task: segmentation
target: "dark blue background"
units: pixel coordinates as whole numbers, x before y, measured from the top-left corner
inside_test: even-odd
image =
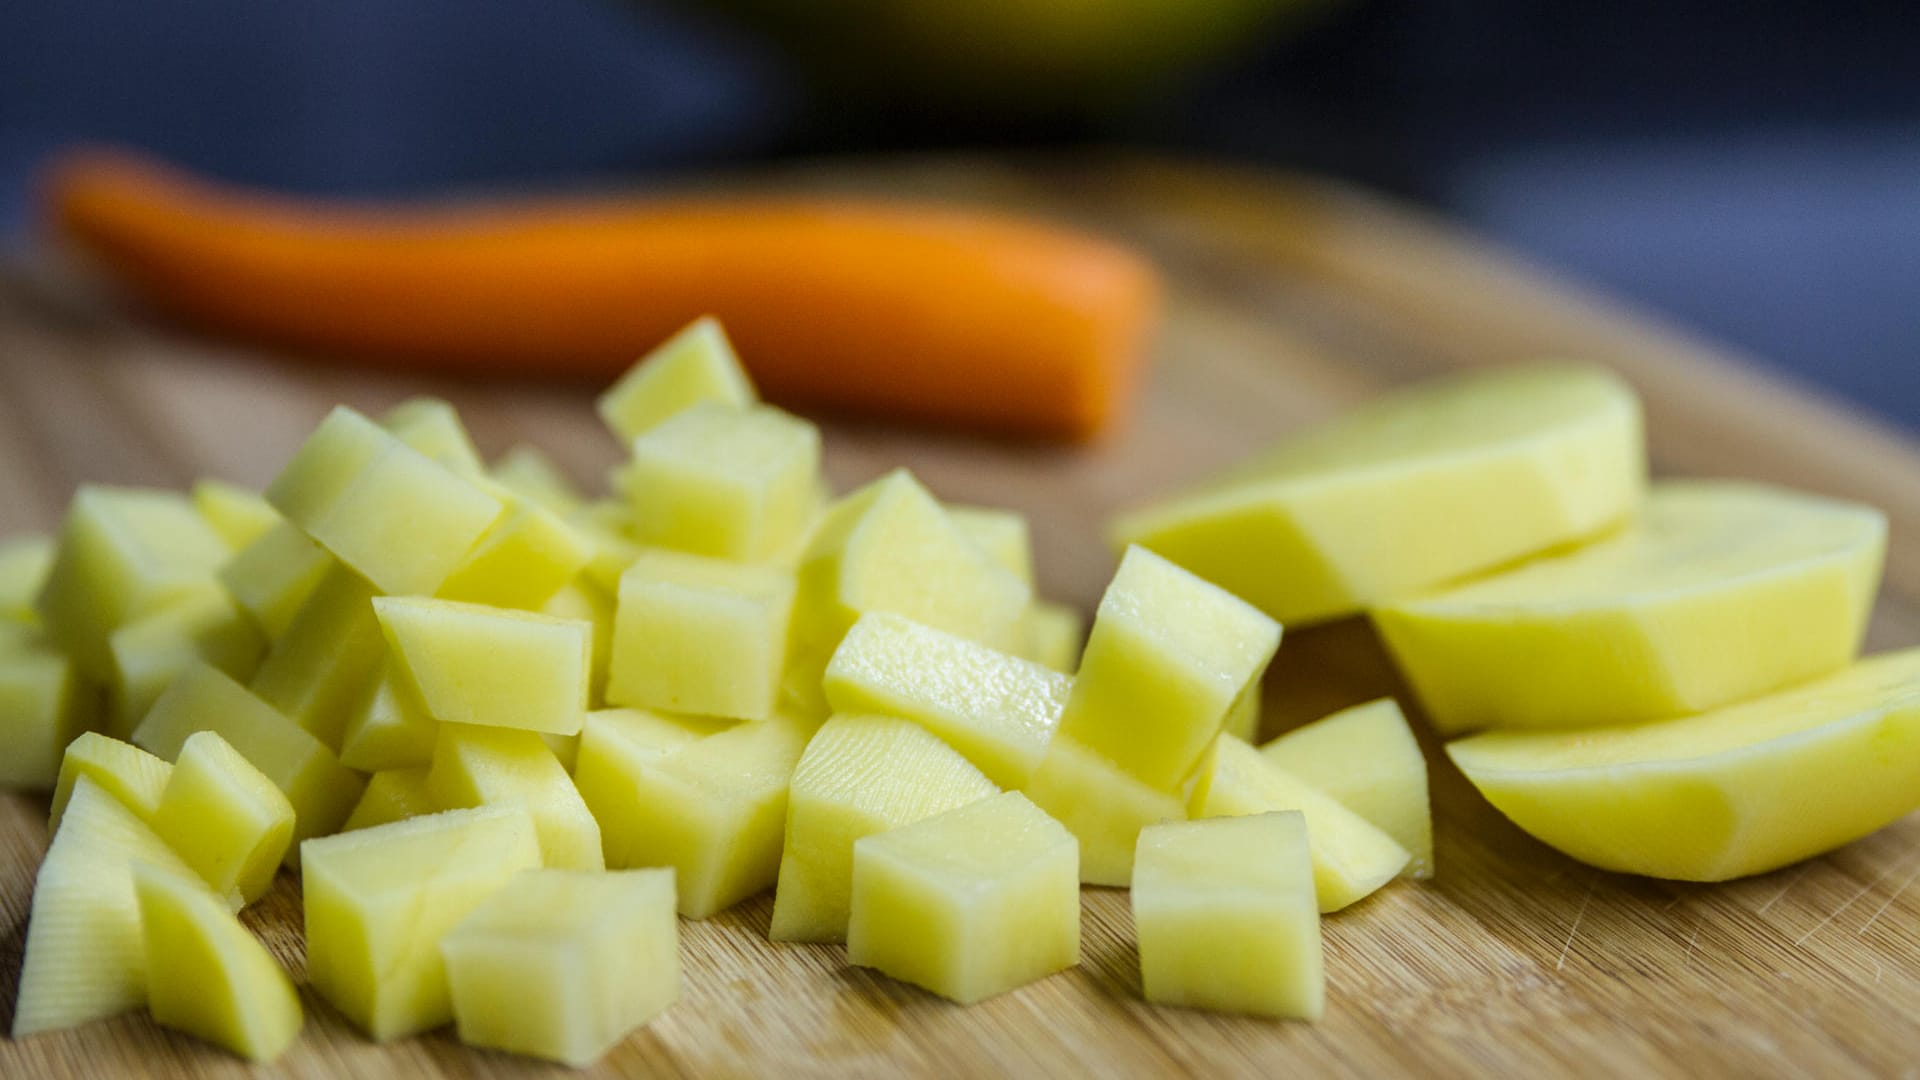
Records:
[[[1329,171],[1429,202],[1532,254],[1920,428],[1920,17],[1908,3],[1708,2],[1545,4],[1506,0],[1387,0],[1358,4],[1306,33],[1278,35],[1239,59],[1092,119],[933,114],[892,101],[821,100],[765,41],[682,8],[583,0],[6,0],[0,7],[0,221],[16,236],[24,223],[25,175],[43,153],[76,137],[140,144],[219,175],[303,191],[373,195],[636,175],[828,150],[1113,141]]]

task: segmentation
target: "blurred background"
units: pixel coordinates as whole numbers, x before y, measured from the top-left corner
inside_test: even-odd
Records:
[[[281,0],[7,0],[0,18],[0,226],[10,244],[24,243],[28,172],[46,152],[77,139],[126,142],[228,179],[304,192],[377,197],[477,189],[580,186],[845,152],[1119,146],[1329,174],[1420,202],[1529,255],[1920,429],[1920,22],[1909,3],[1703,0],[1544,4],[1505,0],[838,0]]]

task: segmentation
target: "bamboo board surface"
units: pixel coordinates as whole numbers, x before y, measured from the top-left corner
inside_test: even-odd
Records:
[[[1142,1003],[1125,892],[1086,889],[1081,967],[968,1009],[847,964],[841,947],[768,945],[769,896],[683,930],[683,1001],[599,1064],[608,1076],[1239,1075],[1914,1074],[1920,1062],[1920,817],[1804,865],[1719,887],[1680,885],[1600,873],[1544,849],[1491,810],[1441,757],[1433,757],[1438,876],[1429,884],[1399,883],[1325,923],[1329,1013],[1311,1027],[1152,1007]],[[1111,510],[1171,488],[1305,423],[1402,381],[1472,366],[1555,354],[1611,363],[1646,399],[1655,468],[1666,474],[1751,476],[1871,501],[1889,511],[1894,536],[1871,649],[1920,641],[1920,444],[1768,378],[1748,364],[1573,290],[1410,211],[1315,182],[1127,160],[1039,166],[947,160],[795,170],[776,184],[965,199],[1063,218],[1135,240],[1157,256],[1173,281],[1170,311],[1136,420],[1122,436],[1090,451],[1054,450],[828,419],[828,470],[841,490],[904,462],[945,498],[1008,505],[1032,515],[1042,591],[1090,610],[1113,566],[1099,530]],[[79,481],[181,486],[201,474],[263,484],[334,401],[379,410],[413,393],[436,392],[459,405],[488,454],[531,440],[588,482],[617,456],[590,411],[591,389],[516,383],[451,383],[301,364],[148,328],[42,263],[17,263],[0,276],[0,535],[51,528]],[[133,1014],[78,1030],[0,1043],[0,1077],[241,1075],[239,1062]],[[518,1076],[563,1070],[461,1047],[447,1031],[376,1047],[303,986],[309,1026],[274,1072],[297,1076]],[[1288,634],[1267,687],[1266,735],[1396,687],[1366,628],[1352,623]],[[45,844],[45,798],[0,794],[0,1031],[10,1026],[34,871]],[[297,880],[288,875],[245,917],[301,980]]]

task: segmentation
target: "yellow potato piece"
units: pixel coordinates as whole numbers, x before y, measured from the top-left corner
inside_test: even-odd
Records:
[[[618,481],[632,511],[632,536],[644,544],[715,557],[749,561],[767,560],[793,546],[809,526],[817,509],[821,438],[815,425],[768,406],[737,407],[707,402],[680,412],[632,441],[632,457]]]
[[[338,829],[361,794],[365,782],[359,774],[342,766],[332,752],[314,736],[224,674],[203,663],[193,664],[176,679],[133,733],[132,742],[166,760],[177,760],[192,733],[214,730],[286,795],[295,810],[294,844],[308,837],[326,835]]]
[[[1631,723],[1709,709],[1836,670],[1856,656],[1878,583],[1886,536],[1885,516],[1874,509],[1747,483],[1687,480],[1656,485],[1638,522],[1615,536],[1438,594],[1392,605],[1374,613],[1381,636],[1437,729],[1447,735],[1484,727],[1545,728]]]
[[[327,570],[260,665],[249,685],[253,692],[314,735],[332,751],[341,747],[345,725],[378,677],[386,645],[372,606],[375,589],[354,571],[329,559]]]
[[[327,552],[292,524],[282,521],[239,550],[219,571],[218,578],[237,604],[251,616],[270,641],[280,639],[335,562]]]
[[[709,316],[694,321],[641,359],[597,400],[597,410],[610,431],[625,445],[669,418],[703,401],[743,408],[759,400],[720,324]]]
[[[242,550],[282,522],[280,515],[259,493],[240,486],[215,479],[204,479],[192,486],[191,497],[195,509],[232,551]]]
[[[446,811],[304,842],[301,855],[308,975],[312,987],[377,1042],[382,1042],[440,1026],[454,1019],[445,966],[438,946],[443,936],[520,871],[539,866],[539,846],[533,821],[524,807],[516,805]]]
[[[429,764],[431,759],[438,727],[410,680],[388,663],[360,706],[348,719],[342,735],[340,761],[348,767],[367,772],[379,772]]]
[[[595,708],[606,704],[606,688],[609,682],[616,617],[616,602],[613,595],[583,576],[559,590],[542,609],[542,613],[558,618],[586,622],[591,628],[589,703]]]
[[[152,827],[198,874],[202,881],[236,908],[259,899],[270,886],[293,837],[296,812],[284,793],[215,731],[201,731],[186,737],[151,820]]]
[[[439,728],[427,781],[429,793],[438,809],[455,809],[487,805],[524,805],[533,818],[545,867],[594,870],[604,869],[601,834],[598,824],[563,767],[539,735],[530,731],[446,723]]]
[[[1135,847],[1141,829],[1151,824],[1186,818],[1186,807],[1181,795],[1147,785],[1096,753],[1063,736],[1056,736],[1024,792],[1041,808],[1071,831],[1079,843],[1081,881],[1086,884],[1125,887],[1131,882]]]
[[[915,723],[890,717],[841,715],[829,719],[811,739],[792,777],[782,858],[769,936],[775,941],[841,941],[845,939],[849,909],[854,843],[861,837],[905,825],[998,793],[996,787],[961,755]]]
[[[784,569],[654,550],[639,557],[620,578],[607,695],[614,704],[756,721],[771,716],[778,698],[795,595],[794,575]]]
[[[598,500],[577,510],[565,519],[588,549],[588,561],[582,573],[583,580],[611,595],[617,592],[620,576],[646,550],[632,535],[632,514],[623,501]]]
[[[1405,874],[1423,880],[1433,876],[1433,843],[1426,759],[1398,704],[1389,697],[1340,711],[1298,728],[1262,746],[1260,751],[1273,763],[1330,796],[1389,835],[1412,855]]]
[[[1404,870],[1412,859],[1408,851],[1383,831],[1316,788],[1271,762],[1247,743],[1231,735],[1221,735],[1208,768],[1202,771],[1188,802],[1189,816],[1195,819],[1238,816],[1288,810],[1301,811],[1310,830],[1313,877],[1320,911],[1329,913],[1345,908],[1374,892]]]
[[[1230,708],[1222,728],[1223,732],[1233,735],[1241,740],[1251,742],[1258,738],[1262,716],[1264,699],[1262,683],[1256,679],[1246,687]]]
[[[1835,848],[1873,832],[1920,806],[1920,648],[1870,657],[1834,675],[1710,713],[1640,725],[1566,732],[1495,732],[1449,743],[1448,754],[1488,800],[1528,833],[1574,857],[1605,869],[1680,880],[1715,881],[1766,872]]]
[[[917,722],[957,750],[999,786],[1018,787],[1026,783],[1047,751],[1073,680],[1025,660],[883,611],[863,615],[842,641],[826,671],[822,690],[834,712],[891,715]]]
[[[132,868],[142,862],[174,871],[193,882],[196,875],[137,815],[84,774],[75,781],[59,830],[42,861],[35,882],[12,1030],[13,1038],[80,1025],[141,1006],[147,1001],[148,977]]]
[[[1143,548],[1127,551],[1103,598],[1059,725],[1060,733],[1109,760],[1150,786],[1170,791],[1192,772],[1248,686],[1261,677],[1280,643],[1280,625],[1244,602]]]
[[[387,412],[382,419],[382,426],[404,443],[454,472],[469,479],[484,476],[486,469],[469,433],[451,403],[432,397],[416,397],[403,402]]]
[[[342,827],[341,832],[369,828],[434,812],[440,809],[433,799],[428,786],[429,766],[422,766],[376,772],[369,778],[361,798]]]
[[[85,777],[118,800],[144,822],[151,822],[172,769],[169,762],[129,743],[95,732],[86,732],[68,745],[62,760],[53,798],[49,824],[50,834],[58,831],[66,805],[79,778]]]
[[[946,508],[950,520],[957,529],[995,562],[1015,575],[1031,589],[1035,583],[1034,564],[1030,525],[1025,516],[1016,512],[998,508],[949,504]]]
[[[398,594],[432,594],[445,580],[503,511],[500,500],[477,484],[417,450],[350,408],[339,406],[329,414],[266,491],[266,499],[290,521],[383,592]]]
[[[371,604],[395,660],[417,690],[430,715],[441,722],[516,728],[562,734],[578,732],[587,706],[593,627],[587,621],[417,597],[376,597]]]
[[[906,470],[897,470],[840,499],[821,520],[799,565],[799,592],[795,619],[798,643],[816,678],[848,629],[867,611],[889,611],[932,627],[997,648],[1018,647],[1022,613],[1031,601],[1031,589],[962,534],[937,501]]]
[[[36,601],[36,610],[48,636],[72,657],[89,678],[103,683],[113,674],[108,644],[111,633],[123,624],[188,593],[205,588],[228,555],[227,546],[182,496],[171,492],[83,485],[74,495],[58,539],[54,559]]]
[[[0,623],[38,621],[33,605],[53,563],[54,555],[54,541],[50,536],[25,535],[0,541]]]
[[[586,501],[563,470],[535,446],[517,443],[496,461],[489,474],[494,481],[523,498],[529,499],[564,517],[578,510]]]
[[[1569,364],[1542,364],[1499,368],[1436,380],[1374,401],[1300,434],[1187,492],[1117,519],[1111,530],[1115,545],[1143,545],[1239,595],[1284,623],[1307,623],[1345,616],[1598,532],[1625,518],[1637,503],[1645,478],[1640,409],[1631,388],[1601,369]]]
[[[573,780],[601,827],[607,864],[612,867],[672,866],[681,916],[704,919],[774,885],[778,873],[787,814],[789,781],[816,725],[788,715],[728,726],[713,721],[619,709],[588,714]]]
[[[534,611],[540,610],[559,590],[573,580],[589,561],[592,549],[559,514],[537,502],[511,493],[503,494],[506,510],[440,587],[436,595],[446,599]]]
[[[1077,844],[1072,834],[1018,792],[1007,792],[886,832],[864,837],[855,842],[848,936],[848,959],[966,1005],[999,994],[1079,963],[1080,909]]]
[[[1148,1002],[1307,1020],[1318,1020],[1324,1009],[1323,957],[1307,822],[1301,812],[1281,811],[1234,818],[1154,825],[1141,832],[1131,899],[1140,957],[1143,993]]]
[[[98,693],[81,678],[76,663],[31,628],[25,628],[17,641],[0,640],[0,787],[40,790],[54,787],[58,778],[63,754],[72,741],[101,722]]]
[[[190,663],[203,660],[242,682],[253,677],[266,649],[266,641],[250,617],[243,612],[221,586],[210,584],[120,626],[108,637],[114,675],[108,687],[107,731],[121,738],[130,733],[165,688]]]
[[[1023,613],[1020,638],[1025,646],[1019,651],[1021,655],[1054,671],[1071,674],[1077,670],[1085,633],[1085,618],[1078,610],[1066,605],[1035,599]]]
[[[133,872],[147,970],[162,974],[149,981],[148,1004],[156,1023],[205,1039],[253,1062],[270,1062],[279,1057],[299,1034],[305,1017],[290,979],[262,944],[197,881],[142,863]]]
[[[547,869],[521,872],[440,939],[459,1037],[463,1043],[536,1056],[579,1067],[591,1064],[632,1031],[661,1013],[679,998],[680,969],[672,871],[658,869],[592,873]]]

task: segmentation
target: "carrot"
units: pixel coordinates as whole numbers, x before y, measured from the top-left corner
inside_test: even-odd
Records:
[[[763,392],[775,401],[1077,440],[1095,434],[1126,411],[1157,309],[1158,279],[1147,262],[1126,248],[1088,235],[990,213],[871,200],[818,198],[550,199],[445,208],[347,208],[220,187],[137,157],[95,152],[66,157],[47,175],[47,206],[57,229],[99,260],[132,294],[163,314],[199,328],[318,353],[439,370],[609,377],[655,343],[703,313],[719,316]]]

